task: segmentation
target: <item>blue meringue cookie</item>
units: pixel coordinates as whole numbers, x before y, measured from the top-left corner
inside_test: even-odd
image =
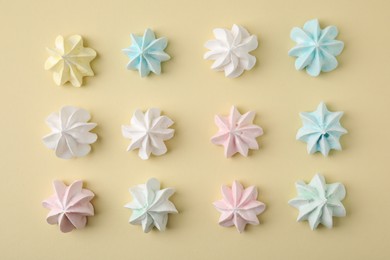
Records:
[[[288,52],[289,56],[297,57],[295,63],[295,67],[297,70],[301,70],[305,68],[308,74],[315,77],[319,75],[321,71],[324,72],[329,72],[337,68],[338,62],[335,56],[338,56],[342,51],[344,47],[344,42],[335,39],[338,34],[338,30],[336,26],[329,26],[322,30],[321,30],[318,19],[315,19],[308,21],[304,24],[303,29],[296,27],[292,28],[290,35],[291,39],[298,44]]]
[[[322,153],[324,156],[328,156],[330,149],[338,150],[342,150],[339,140],[342,135],[347,133],[346,129],[342,127],[339,121],[343,114],[343,112],[330,112],[325,105],[322,101],[318,106],[316,111],[312,112],[305,112],[299,113],[303,123],[303,127],[299,129],[299,130],[296,136],[296,139],[307,143],[307,150],[310,155],[318,151]]]
[[[127,65],[127,69],[138,70],[141,77],[149,76],[150,71],[158,75],[161,73],[161,62],[166,61],[170,59],[170,57],[164,50],[167,46],[168,40],[164,37],[156,39],[154,32],[150,29],[146,29],[143,36],[137,36],[133,34],[130,35],[132,42],[131,46],[122,50],[130,59],[130,61]]]

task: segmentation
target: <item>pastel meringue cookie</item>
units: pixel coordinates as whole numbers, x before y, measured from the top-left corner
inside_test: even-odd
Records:
[[[300,113],[303,125],[297,132],[296,139],[307,143],[307,150],[310,155],[318,151],[322,153],[324,156],[328,156],[331,149],[342,151],[342,147],[339,140],[341,136],[347,133],[346,129],[342,127],[340,120],[343,115],[343,112],[332,112],[328,110],[326,105],[323,101],[317,107],[316,111],[310,112],[304,112]]]
[[[235,106],[232,106],[230,113],[230,115],[226,117],[218,115],[215,116],[215,124],[218,126],[219,130],[211,139],[211,143],[218,145],[224,145],[224,152],[226,157],[231,157],[238,152],[239,153],[247,158],[249,149],[259,149],[259,146],[257,142],[256,138],[263,135],[263,131],[261,127],[253,124],[255,113],[250,111],[242,115],[240,113]]]
[[[234,24],[231,30],[220,28],[214,29],[213,31],[215,38],[214,40],[210,40],[206,42],[205,47],[210,50],[204,54],[204,59],[211,60],[215,60],[211,68],[217,71],[224,71],[226,77],[235,78],[241,75],[246,70],[251,70],[254,66],[256,62],[256,57],[248,53],[258,48],[258,41],[256,35],[250,35],[248,31],[244,27]]]
[[[131,125],[122,125],[122,133],[125,138],[131,139],[131,143],[126,150],[129,151],[139,149],[139,157],[144,160],[148,160],[151,154],[158,156],[165,154],[168,151],[164,141],[171,139],[174,135],[174,129],[168,128],[175,123],[167,116],[161,116],[161,111],[156,108],[151,108],[144,113],[140,110],[137,109],[131,119]]]
[[[129,189],[130,192],[134,200],[124,206],[132,210],[132,214],[129,220],[129,223],[135,225],[141,225],[144,232],[147,233],[155,227],[160,231],[165,231],[168,220],[168,214],[177,213],[178,212],[175,206],[169,199],[174,193],[176,191],[172,188],[160,189],[160,183],[157,179],[154,178],[147,180],[146,184],[140,184]]]
[[[257,200],[258,194],[256,186],[251,186],[245,189],[238,181],[234,181],[232,187],[230,188],[224,185],[222,186],[221,191],[224,198],[213,203],[215,207],[221,214],[219,221],[220,226],[229,227],[234,225],[239,233],[243,232],[247,224],[255,225],[259,225],[259,220],[257,216],[262,213],[265,209],[265,204]]]
[[[150,29],[146,29],[143,36],[137,36],[133,34],[130,35],[132,42],[130,47],[123,49],[123,52],[129,57],[130,61],[127,65],[127,69],[132,70],[138,70],[141,77],[146,77],[152,72],[158,75],[162,74],[161,73],[161,63],[170,59],[170,56],[164,51],[167,46],[168,42],[167,38],[164,37],[156,39],[154,32]]]
[[[94,193],[87,189],[83,189],[83,182],[80,179],[67,186],[61,181],[54,181],[53,185],[55,192],[52,196],[42,202],[42,206],[50,210],[47,216],[47,222],[52,225],[59,225],[60,231],[66,233],[71,231],[74,229],[81,229],[85,227],[87,223],[87,217],[94,216],[94,208],[90,201],[94,198]]]
[[[57,157],[64,159],[70,159],[74,157],[82,157],[87,155],[91,150],[91,144],[97,141],[97,134],[89,132],[98,125],[97,124],[88,122],[91,117],[88,111],[83,109],[71,106],[63,106],[58,114],[56,111],[47,117],[46,122],[52,131],[51,133],[43,137],[43,142],[49,149],[54,150]]]
[[[313,230],[317,228],[319,224],[323,224],[326,228],[333,228],[333,217],[342,217],[346,216],[346,211],[341,201],[345,199],[346,193],[344,185],[340,183],[335,183],[327,184],[324,177],[320,174],[316,174],[308,185],[302,181],[296,181],[297,197],[289,201],[289,204],[299,210],[297,221],[303,221],[308,220],[311,229]]]
[[[338,62],[336,56],[340,55],[344,47],[344,43],[342,41],[336,40],[338,34],[338,30],[336,26],[329,26],[321,30],[318,19],[314,19],[306,22],[302,28],[294,27],[291,31],[290,38],[298,44],[289,51],[289,56],[297,57],[295,64],[296,71],[306,69],[306,72],[311,76],[316,77],[322,72],[329,72],[337,68]]]
[[[45,64],[45,70],[49,70],[53,72],[53,77],[54,81],[58,86],[63,85],[67,82],[69,82],[76,87],[80,87],[83,83],[83,77],[90,76],[94,76],[94,73],[89,63],[97,56],[96,51],[91,48],[87,48],[83,46],[83,38],[79,35],[74,35],[65,38],[61,35],[56,38],[54,48],[47,48],[47,50],[50,55]]]

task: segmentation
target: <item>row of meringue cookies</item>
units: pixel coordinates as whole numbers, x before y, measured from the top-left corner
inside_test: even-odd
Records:
[[[97,141],[98,136],[90,131],[98,125],[89,121],[91,117],[88,111],[77,107],[65,106],[57,113],[52,113],[46,120],[47,125],[51,128],[51,133],[43,137],[43,142],[49,149],[54,150],[57,157],[64,159],[86,156],[91,150],[91,144]],[[122,125],[122,133],[125,138],[132,139],[127,151],[139,149],[139,157],[144,160],[149,159],[151,154],[159,156],[164,154],[168,151],[164,141],[173,138],[175,129],[169,128],[175,123],[168,116],[162,115],[160,109],[152,108],[143,113],[140,109],[135,111],[130,121],[130,125]],[[322,101],[314,112],[302,112],[300,115],[303,125],[297,132],[296,139],[307,143],[307,150],[309,154],[320,152],[327,157],[331,149],[342,150],[339,138],[348,131],[339,123],[344,112],[331,112],[327,108]],[[211,138],[211,143],[224,146],[225,157],[232,157],[236,152],[246,157],[249,149],[258,150],[259,146],[256,138],[262,135],[263,131],[261,127],[252,123],[256,114],[252,111],[242,114],[233,106],[228,116],[215,115],[215,123],[220,130]]]
[[[295,66],[297,70],[305,69],[310,76],[317,76],[322,72],[328,72],[337,68],[338,64],[336,57],[342,52],[344,45],[343,41],[336,40],[338,29],[334,26],[329,26],[322,30],[316,18],[305,23],[303,28],[294,27],[291,31],[290,38],[298,44],[289,51],[289,55],[296,57]],[[234,24],[231,30],[221,28],[217,28],[213,31],[215,39],[207,41],[205,47],[210,50],[204,55],[204,59],[213,60],[212,70],[224,71],[226,77],[235,78],[239,76],[246,70],[253,69],[257,58],[249,53],[258,47],[257,35],[251,35],[244,27]],[[90,63],[96,56],[96,51],[91,48],[84,47],[82,37],[77,34],[66,38],[58,36],[55,41],[55,48],[47,48],[50,55],[45,64],[45,69],[53,71],[53,79],[57,85],[62,85],[69,81],[73,86],[78,87],[82,86],[84,76],[94,76]],[[168,43],[166,37],[156,38],[152,30],[146,29],[143,36],[131,35],[131,46],[122,50],[131,59],[126,68],[132,70],[138,70],[141,77],[146,77],[152,72],[158,75],[161,73],[161,63],[170,59],[169,55],[164,51]]]
[[[341,201],[346,197],[346,191],[344,185],[340,183],[327,184],[324,177],[320,174],[316,174],[308,184],[302,181],[296,182],[297,196],[287,203],[299,210],[297,221],[308,220],[311,230],[315,229],[321,224],[328,228],[333,228],[333,217],[346,217],[346,210]],[[55,193],[42,203],[44,207],[50,210],[47,216],[47,222],[52,225],[59,225],[60,231],[66,233],[76,229],[82,229],[87,225],[87,217],[94,216],[94,208],[91,202],[94,196],[93,192],[83,187],[83,182],[79,180],[68,186],[60,181],[54,181],[53,185]],[[129,220],[130,224],[142,226],[143,231],[147,233],[155,227],[160,231],[165,231],[168,220],[168,215],[179,212],[169,199],[176,191],[172,188],[161,189],[158,179],[153,178],[142,184],[132,187],[129,190],[133,200],[123,207],[133,210]],[[219,224],[224,227],[235,226],[240,234],[244,231],[247,224],[258,225],[259,221],[258,217],[265,209],[265,204],[257,200],[258,192],[255,186],[245,188],[238,181],[234,181],[231,187],[225,185],[221,186],[222,199],[216,201],[212,204],[220,213]]]

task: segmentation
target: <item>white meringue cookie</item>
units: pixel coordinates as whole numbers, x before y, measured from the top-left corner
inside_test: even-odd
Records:
[[[136,110],[131,120],[131,125],[122,125],[122,133],[125,138],[131,139],[131,143],[127,150],[130,151],[139,148],[139,157],[144,160],[149,159],[150,154],[159,155],[164,155],[167,151],[164,141],[172,138],[174,134],[174,129],[169,128],[174,122],[169,117],[160,115],[161,113],[159,109],[155,108],[151,108],[144,114],[141,110]]]
[[[250,35],[246,29],[238,25],[234,24],[231,31],[226,29],[220,28],[214,29],[213,33],[216,39],[207,41],[205,47],[211,50],[204,54],[204,59],[211,60],[215,60],[211,68],[217,71],[225,71],[225,77],[234,78],[239,76],[246,70],[252,69],[256,62],[256,57],[248,53],[252,51],[258,47],[257,37],[254,35]]]
[[[80,108],[70,106],[66,106],[61,109],[59,113],[52,113],[46,120],[47,125],[52,129],[52,133],[43,137],[44,144],[50,149],[54,150],[57,157],[64,159],[70,159],[73,157],[81,157],[87,155],[91,149],[90,144],[94,143],[97,139],[97,134],[88,132],[98,125],[95,123],[88,123],[90,116],[89,112]]]

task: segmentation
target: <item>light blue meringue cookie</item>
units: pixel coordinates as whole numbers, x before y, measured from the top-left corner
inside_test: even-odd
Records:
[[[158,75],[161,73],[161,62],[166,61],[170,59],[170,57],[164,50],[167,46],[168,40],[164,37],[156,39],[154,32],[150,29],[146,29],[143,36],[137,36],[133,34],[130,35],[132,42],[131,46],[122,50],[130,59],[130,61],[127,65],[127,69],[138,70],[141,77],[149,76],[150,71]]]
[[[333,228],[333,216],[338,217],[342,217],[346,216],[346,211],[341,201],[346,197],[346,191],[344,185],[340,183],[327,184],[324,177],[317,173],[312,179],[309,185],[302,181],[295,182],[298,195],[287,203],[299,210],[297,221],[301,221],[308,220],[311,229],[313,230],[317,228],[320,223],[321,223],[328,228]]]
[[[303,29],[296,27],[292,28],[290,35],[291,39],[298,44],[288,52],[289,56],[297,57],[295,63],[295,67],[297,70],[301,70],[305,68],[308,74],[315,77],[319,75],[321,71],[325,72],[329,72],[337,68],[338,62],[335,56],[338,56],[342,51],[344,47],[344,42],[335,39],[338,34],[338,30],[336,26],[329,26],[322,30],[321,30],[318,19],[315,19],[308,21],[304,24]]]
[[[322,101],[318,106],[316,111],[310,112],[305,112],[299,113],[303,123],[303,127],[299,129],[299,130],[296,136],[296,139],[307,143],[307,150],[310,155],[318,151],[320,151],[324,156],[328,156],[330,149],[342,150],[339,140],[342,135],[347,133],[346,129],[342,127],[339,121],[343,114],[343,112],[330,112],[325,105]]]

